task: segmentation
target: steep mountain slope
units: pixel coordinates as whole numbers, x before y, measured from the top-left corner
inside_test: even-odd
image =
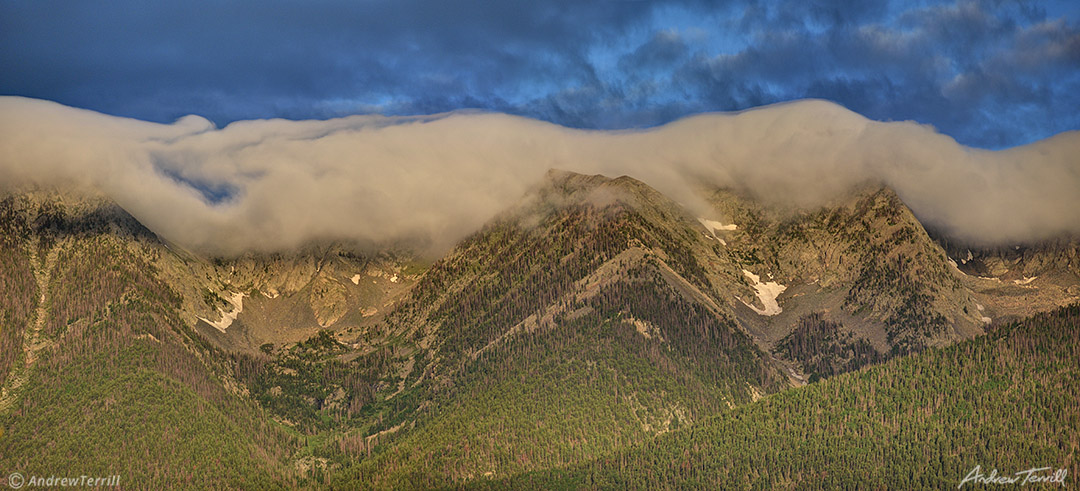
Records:
[[[816,209],[798,209],[775,203],[763,203],[746,194],[723,190],[706,190],[707,198],[723,221],[702,218],[710,236],[721,242],[731,258],[760,286],[772,285],[777,305],[770,313],[741,297],[734,305],[736,316],[764,349],[771,350],[800,372],[800,380],[832,375],[901,354],[949,344],[978,335],[991,323],[1023,318],[1080,300],[1080,277],[1077,273],[1076,240],[1062,240],[986,252],[974,258],[962,258],[947,238],[929,234],[897,195],[889,189],[867,185]],[[1001,277],[979,276],[991,273],[977,269],[985,255]],[[713,229],[722,222],[724,230]]]
[[[389,328],[413,339],[426,354],[415,366],[423,381],[436,380],[435,390],[424,399],[438,401],[415,420],[403,420],[388,428],[400,436],[389,449],[340,476],[341,484],[354,480],[383,485],[431,486],[549,466],[564,466],[605,448],[597,440],[619,446],[648,438],[631,432],[621,408],[642,406],[633,416],[656,435],[721,409],[716,401],[742,403],[792,383],[846,372],[896,356],[981,335],[985,316],[973,289],[894,192],[876,187],[858,191],[825,208],[810,210],[770,210],[748,198],[722,192],[713,197],[718,216],[735,218],[695,217],[637,180],[553,172],[530,198],[460,245],[423,278],[401,309],[387,319]],[[676,368],[652,380],[650,368]],[[628,367],[646,378],[618,378]],[[717,374],[755,374],[763,375],[732,379]],[[604,371],[616,373],[613,382],[605,382]],[[697,400],[680,391],[689,385]],[[674,375],[679,384],[663,383]],[[612,360],[635,360],[623,366]],[[699,331],[687,326],[714,326]],[[633,399],[647,395],[644,405]]]
[[[1027,469],[1049,467],[1035,475],[1045,478],[1064,468],[1066,483],[1078,472],[1080,413],[1075,403],[1080,393],[1080,304],[992,330],[988,335],[939,350],[932,350],[779,394],[581,466],[474,483],[480,488],[563,489],[586,487],[595,489],[838,488],[954,488],[979,465],[984,476],[997,469],[997,475],[1010,477]]]
[[[1075,241],[977,253],[969,261],[944,239],[933,240],[894,192],[871,185],[812,210],[781,208],[732,191],[708,190],[712,210],[695,213],[636,179],[551,172],[520,201],[431,265],[399,246],[379,252],[370,245],[324,242],[289,251],[210,259],[161,240],[111,200],[86,190],[33,190],[0,198],[0,340],[0,426],[0,467],[32,470],[73,463],[104,472],[110,462],[127,459],[123,471],[146,487],[166,479],[207,487],[330,485],[342,487],[441,487],[553,468],[586,468],[588,462],[730,413],[771,393],[981,334],[989,321],[1060,306],[1079,294]],[[100,442],[111,450],[88,455],[76,441]],[[1009,270],[985,272],[997,262]],[[211,460],[206,476],[194,474]]]
[[[1040,243],[990,248],[964,244],[941,236],[939,240],[946,247],[952,264],[963,273],[962,281],[974,291],[974,298],[983,306],[982,315],[1001,320],[1021,319],[1063,304],[1080,300],[1080,238],[1066,237]]]
[[[194,255],[172,256],[165,267],[164,280],[183,294],[185,311],[199,331],[224,348],[252,353],[266,345],[279,347],[308,339],[327,327],[337,332],[364,332],[383,318],[397,300],[408,291],[423,270],[423,264],[404,252],[384,252],[370,255],[357,253],[358,248],[346,244],[327,243],[310,245],[297,251],[269,254],[249,254],[235,258],[204,259]]]
[[[784,310],[773,317],[744,315],[740,317],[772,346],[790,333],[801,317],[812,315],[822,316],[876,347],[884,355],[917,351],[927,346],[942,345],[982,333],[983,323],[969,289],[965,288],[958,272],[951,268],[945,255],[898,196],[889,189],[870,186],[819,209],[795,210],[764,206],[747,197],[724,191],[712,193],[711,200],[721,214],[728,216],[741,228],[727,234],[727,249],[749,269],[765,274],[787,287],[781,298]]]
[[[678,427],[788,385],[778,366],[702,289],[712,287],[696,257],[700,225],[677,205],[636,180],[554,172],[518,206],[506,212],[434,265],[414,288],[405,304],[387,318],[387,328],[415,341],[419,350],[414,370],[431,403],[408,428],[388,427],[401,435],[386,452],[344,471],[338,479],[382,485],[434,486],[490,473],[497,475],[571,463]]]
[[[0,200],[0,291],[4,291],[5,299],[0,304],[0,381],[7,381],[12,367],[24,353],[24,338],[35,317],[34,310],[39,303],[37,283],[29,254],[24,249],[25,235],[28,228],[25,218],[14,208],[12,199]],[[4,383],[0,401],[8,400],[8,383]]]
[[[615,179],[554,171],[523,203],[499,217],[437,264],[412,293],[410,301],[387,323],[414,326],[414,336],[444,360],[439,367],[452,371],[461,360],[503,342],[519,332],[538,330],[566,317],[578,317],[596,309],[585,302],[605,302],[601,297],[610,289],[637,280],[646,287],[652,282],[667,289],[673,299],[699,305],[703,315],[716,317],[728,325],[723,308],[711,300],[718,280],[710,279],[700,257],[715,253],[714,246],[698,239],[697,223],[679,206],[642,183],[627,177]],[[646,338],[653,327],[675,328],[679,323],[669,322],[662,326],[637,326]],[[606,302],[617,306],[634,302]],[[732,323],[726,330],[739,331]],[[748,290],[742,280],[735,283]]]
[[[292,473],[282,466],[283,457],[292,452],[293,438],[271,424],[262,410],[250,403],[220,369],[225,355],[193,333],[178,314],[180,298],[156,277],[155,261],[163,248],[154,235],[102,196],[38,191],[4,198],[0,205],[4,242],[4,284],[15,286],[4,300],[5,323],[1,326],[6,343],[10,332],[22,337],[21,348],[9,366],[0,407],[0,466],[29,475],[51,475],[62,469],[78,468],[80,473],[124,476],[125,486],[148,487],[167,482],[192,486],[226,487],[243,485],[280,486],[292,480]]]

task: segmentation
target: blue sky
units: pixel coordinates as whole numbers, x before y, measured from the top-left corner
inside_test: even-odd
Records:
[[[174,2],[136,1],[0,0],[0,94],[40,98],[116,115],[168,123],[185,114],[201,114],[220,126],[239,119],[279,117],[292,119],[325,118],[358,113],[423,114],[468,108],[508,112],[581,128],[630,128],[656,125],[699,112],[741,110],[765,104],[809,97],[828,99],[876,120],[913,120],[933,126],[968,146],[1004,149],[1080,128],[1080,2],[981,1],[933,2],[797,0],[773,2],[745,1],[479,1],[233,0]]]

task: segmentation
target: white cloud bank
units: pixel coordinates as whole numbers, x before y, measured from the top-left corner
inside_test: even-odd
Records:
[[[189,247],[219,253],[292,247],[310,239],[343,238],[379,242],[428,236],[439,247],[447,247],[520,198],[549,168],[637,177],[683,203],[698,203],[688,189],[700,184],[743,187],[763,199],[779,199],[810,207],[856,184],[875,179],[893,187],[923,221],[946,229],[957,239],[983,243],[1030,242],[1080,228],[1080,131],[1067,132],[1034,144],[1001,151],[969,149],[925,126],[909,122],[874,122],[829,102],[810,100],[733,113],[699,115],[649,130],[613,132],[574,130],[523,118],[491,113],[408,117],[357,116],[323,121],[264,120],[237,122],[218,130],[203,118],[191,115],[169,125],[119,118],[33,99],[0,96],[0,185],[68,181],[93,185],[110,195],[156,233]],[[233,198],[219,204],[209,204],[189,182],[233,188]]]

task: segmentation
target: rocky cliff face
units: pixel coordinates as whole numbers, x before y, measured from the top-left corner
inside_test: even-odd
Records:
[[[762,336],[772,343],[789,333],[797,318],[815,312],[854,330],[884,353],[903,353],[980,334],[982,323],[970,291],[962,285],[961,274],[951,267],[943,250],[932,240],[912,213],[891,190],[871,187],[856,192],[825,207],[811,210],[770,210],[748,198],[719,190],[711,195],[718,212],[729,217],[738,228],[727,233],[726,247],[730,255],[749,271],[769,277],[785,287],[778,301],[791,314],[757,319],[745,314],[748,323],[758,326]]]
[[[950,263],[960,272],[963,284],[972,291],[980,316],[997,321],[1017,320],[1080,300],[1080,241],[1075,237],[1065,237],[1039,243],[996,247],[982,247],[954,242],[939,236],[939,242],[946,248]]]

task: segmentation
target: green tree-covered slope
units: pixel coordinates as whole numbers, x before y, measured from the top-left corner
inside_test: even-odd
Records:
[[[296,438],[276,423],[227,377],[227,356],[191,330],[178,315],[179,297],[156,277],[153,259],[161,249],[152,235],[119,210],[94,204],[59,206],[55,199],[5,201],[4,228],[12,233],[4,240],[3,283],[14,286],[4,306],[5,318],[23,321],[1,327],[16,330],[25,342],[8,345],[16,353],[5,357],[11,367],[0,412],[0,466],[6,473],[19,472],[25,476],[76,475],[120,475],[125,488],[154,489],[170,486],[208,488],[251,486],[263,488],[283,487],[298,481],[285,459],[295,451]]]
[[[701,292],[708,280],[694,253],[699,233],[692,218],[674,215],[676,206],[635,180],[557,174],[518,208],[505,213],[431,267],[402,307],[388,318],[388,328],[419,348],[414,370],[420,374],[404,393],[420,402],[413,418],[387,420],[379,431],[390,432],[387,446],[357,464],[342,458],[335,484],[425,487],[457,483],[483,475],[503,475],[584,461],[617,448],[642,441],[787,385],[777,366],[726,313]]]
[[[1071,481],[1080,469],[1080,409],[1075,402],[1080,400],[1080,304],[999,328],[982,337],[938,350],[930,350],[777,394],[741,408],[582,465],[475,483],[480,487],[510,487],[524,489],[583,488],[641,489],[796,488],[823,489],[850,488],[932,489],[953,488],[979,464],[987,475],[993,468],[1006,475],[1033,468],[1067,469]]]
[[[277,254],[210,259],[169,247],[106,198],[34,193],[0,200],[0,363],[0,471],[42,474],[78,468],[82,473],[121,474],[130,487],[265,488],[415,488],[479,486],[643,488],[664,487],[940,487],[975,465],[1008,469],[1030,454],[1052,465],[1075,466],[1076,394],[1076,308],[993,331],[991,335],[938,351],[996,308],[978,282],[954,267],[893,193],[875,188],[818,211],[777,212],[720,192],[711,202],[738,229],[707,230],[686,208],[635,179],[552,172],[546,181],[434,264],[410,265],[395,255],[367,255],[336,244]],[[787,285],[780,315],[762,315],[753,285],[743,270]],[[1051,278],[1063,285],[1049,303],[1069,298],[1070,272]],[[1051,290],[1039,281],[1015,287],[1036,295]]]

